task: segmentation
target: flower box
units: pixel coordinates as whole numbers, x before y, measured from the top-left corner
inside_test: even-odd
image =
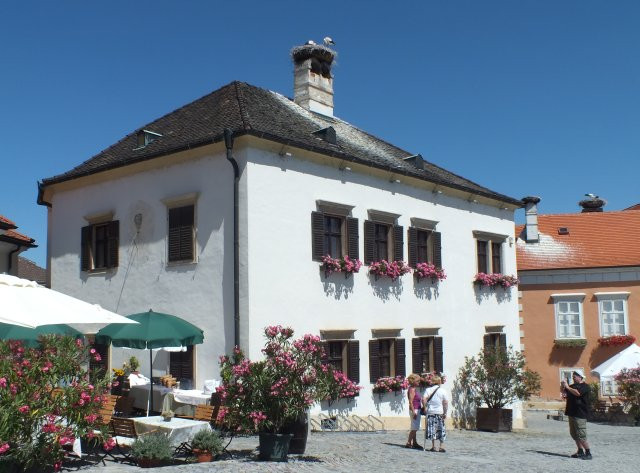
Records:
[[[619,346],[630,345],[636,341],[636,337],[632,335],[612,335],[614,336],[602,337],[598,338],[598,344],[602,346]]]
[[[395,377],[382,377],[377,380],[374,385],[373,389],[373,393],[382,394],[389,392],[394,392],[396,393],[408,388],[408,381],[402,376],[397,376]]]
[[[570,338],[566,339],[554,339],[554,347],[561,348],[584,348],[587,343],[587,339],[577,338]]]
[[[361,261],[357,259],[352,259],[347,256],[339,258],[333,258],[329,255],[325,255],[322,259],[321,269],[323,269],[326,277],[335,272],[345,273],[345,277],[347,277],[351,274],[358,273],[362,265]]]
[[[446,275],[443,269],[436,266],[430,263],[417,263],[414,271],[414,275],[418,280],[428,278],[434,283],[442,280],[446,279]]]
[[[519,284],[519,280],[516,276],[508,275],[504,275],[499,273],[495,273],[489,274],[480,272],[475,275],[474,280],[474,284],[481,286],[486,286],[492,288],[498,287],[499,286],[505,289],[507,289],[513,286],[517,286]]]
[[[405,261],[395,261],[389,262],[385,260],[375,261],[370,264],[369,273],[374,275],[376,279],[381,276],[385,276],[390,277],[394,281],[401,276],[411,272],[411,269]]]

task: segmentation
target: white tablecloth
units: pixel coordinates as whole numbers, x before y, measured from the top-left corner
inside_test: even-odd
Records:
[[[208,404],[211,398],[211,394],[205,394],[200,390],[174,390],[173,394],[175,401],[185,404],[197,405],[204,404]]]
[[[133,418],[138,435],[154,431],[162,432],[167,434],[173,446],[177,446],[184,442],[190,441],[194,434],[201,430],[211,430],[211,426],[208,422],[179,418],[174,418],[167,422],[160,416],[145,417]]]
[[[129,393],[129,397],[133,399],[133,406],[139,409],[146,410],[147,408],[149,393],[149,385],[144,385],[132,386]],[[162,410],[163,399],[166,393],[172,390],[163,386],[155,385],[153,387],[153,405],[151,410],[157,412],[161,412]]]

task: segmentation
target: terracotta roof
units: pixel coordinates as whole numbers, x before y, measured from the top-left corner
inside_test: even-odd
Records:
[[[536,243],[525,243],[523,237],[524,225],[516,226],[517,244],[517,262],[519,270],[533,270],[628,266],[640,266],[640,246],[638,236],[640,232],[640,210],[625,210],[621,211],[576,213],[572,214],[538,215],[538,228],[540,235],[540,241]],[[558,229],[563,227],[568,230],[568,234],[559,234]]]
[[[222,141],[224,128],[232,129],[235,136],[250,135],[331,156],[337,159],[358,162],[368,166],[384,169],[400,175],[409,175],[428,181],[516,205],[521,206],[520,200],[500,194],[428,162],[420,169],[402,159],[416,153],[406,151],[367,133],[340,119],[328,117],[308,111],[280,94],[241,82],[233,82],[142,127],[68,172],[42,180],[44,186],[196,147]],[[144,147],[137,147],[137,135],[144,130],[162,135]],[[330,126],[335,129],[337,137],[335,145],[318,137],[313,133]]]
[[[1,215],[0,216],[0,228],[5,229],[13,229],[17,228],[17,227],[14,222],[7,218]]]
[[[35,240],[25,235],[20,233],[13,230],[8,230],[2,235],[0,235],[0,241],[4,241],[7,242],[20,244],[24,246],[37,247]]]
[[[625,210],[640,210],[640,203],[639,203],[624,209]]]
[[[38,265],[34,262],[26,258],[20,256],[18,259],[18,270],[17,275],[18,277],[34,281],[42,285],[46,285],[46,270]]]

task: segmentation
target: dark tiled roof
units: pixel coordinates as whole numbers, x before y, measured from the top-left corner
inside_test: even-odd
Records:
[[[13,229],[17,228],[17,227],[14,222],[7,218],[1,215],[0,216],[0,229]]]
[[[638,234],[640,230],[640,210],[626,210],[620,211],[538,215],[539,243],[526,243],[523,239],[524,225],[516,226],[517,244],[516,250],[518,270],[536,270],[630,266],[640,266],[640,245],[638,245]],[[565,227],[567,232],[558,232],[560,227]]]
[[[68,172],[43,180],[43,186],[56,183],[215,142],[222,141],[224,128],[230,128],[236,136],[247,134],[305,149],[342,159],[392,171],[397,174],[411,175],[431,182],[521,206],[520,201],[493,191],[429,163],[425,163],[424,169],[419,169],[401,159],[414,154],[398,148],[339,119],[327,117],[308,111],[282,95],[241,82],[233,82],[142,127]],[[163,136],[144,147],[137,149],[137,133],[142,130],[148,130]],[[317,137],[313,132],[331,126],[336,130],[337,143],[333,144]]]
[[[18,257],[18,271],[17,275],[18,277],[34,281],[42,285],[46,285],[46,270],[38,265],[34,262],[26,258],[22,257]]]

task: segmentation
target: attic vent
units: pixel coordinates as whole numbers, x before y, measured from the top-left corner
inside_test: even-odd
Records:
[[[561,235],[568,235],[569,233],[569,228],[567,227],[558,227],[558,234]]]
[[[154,141],[162,136],[161,134],[147,130],[143,130],[137,133],[137,148],[143,148]]]
[[[336,144],[337,142],[336,134],[335,129],[331,126],[324,128],[311,133],[315,136],[331,144]]]
[[[406,162],[412,164],[418,169],[424,169],[424,164],[425,162],[420,153],[415,155],[409,156],[402,159]]]

